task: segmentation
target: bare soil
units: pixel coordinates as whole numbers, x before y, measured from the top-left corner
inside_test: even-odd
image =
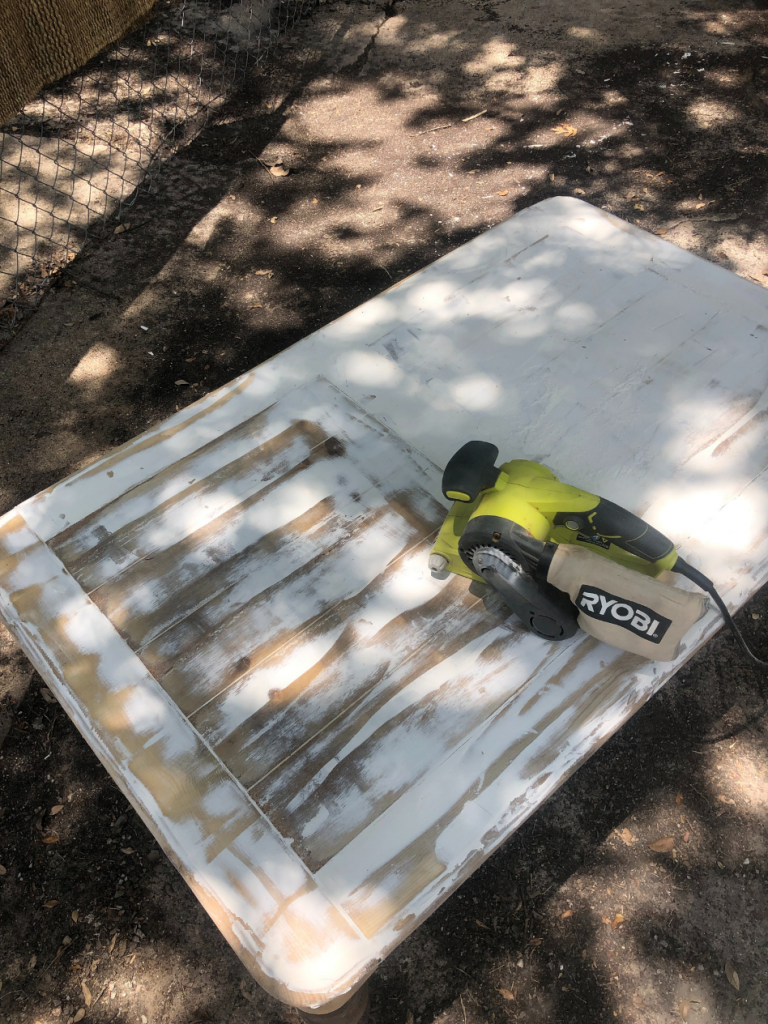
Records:
[[[321,4],[196,141],[169,162],[153,194],[139,195],[124,232],[94,243],[59,276],[56,290],[0,351],[0,513],[531,203],[555,194],[575,194],[767,286],[768,16],[764,0],[597,3],[398,0],[386,6],[359,1]],[[765,674],[745,665],[730,637],[720,634],[615,736],[381,967],[372,980],[372,1024],[482,1024],[490,1021],[763,1024],[768,1018],[768,788]],[[274,1002],[256,987],[7,633],[0,629],[0,1022],[23,1024],[85,1021],[166,1024],[296,1021],[295,1012]],[[762,591],[740,614],[743,627],[758,649],[768,650],[768,599]],[[280,158],[292,173],[277,178],[264,167]],[[672,836],[674,852],[655,853],[648,844]],[[59,842],[41,842],[51,826]]]

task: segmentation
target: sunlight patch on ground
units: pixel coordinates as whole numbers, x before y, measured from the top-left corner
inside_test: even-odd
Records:
[[[510,47],[509,43],[501,39],[497,38],[487,41],[472,60],[465,62],[464,67],[465,72],[471,74],[488,74],[507,64]]]
[[[566,30],[568,35],[580,41],[592,43],[596,45],[605,45],[606,41],[605,34],[594,28],[585,26],[572,26]]]
[[[73,369],[68,379],[72,383],[92,387],[101,383],[115,372],[119,364],[118,358],[114,349],[107,345],[97,343],[90,348]]]
[[[733,105],[724,101],[709,98],[705,100],[695,101],[689,105],[687,112],[690,119],[700,128],[719,127],[726,124],[735,123],[740,120],[742,115]]]
[[[719,805],[718,814],[728,813],[731,807],[735,813],[744,812],[766,819],[768,815],[768,767],[765,763],[764,754],[757,743],[748,735],[741,733],[738,722],[745,714],[737,705],[733,707],[736,725],[730,727],[735,734],[732,739],[708,746],[706,774],[714,802]],[[752,847],[745,853],[751,853],[753,860],[756,854],[764,855],[765,849]],[[726,731],[731,718],[724,726]]]

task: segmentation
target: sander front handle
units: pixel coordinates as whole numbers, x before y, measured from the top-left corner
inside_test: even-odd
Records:
[[[494,466],[499,453],[498,447],[488,442],[475,440],[465,444],[454,454],[446,465],[442,480],[442,490],[445,497],[452,501],[474,502],[482,491],[494,486],[501,471]]]

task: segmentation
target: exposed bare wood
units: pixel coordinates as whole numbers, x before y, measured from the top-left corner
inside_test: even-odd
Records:
[[[578,636],[558,647],[527,634],[475,584],[431,575],[425,559],[444,512],[438,467],[470,436],[494,440],[508,456],[541,459],[561,475],[645,515],[714,579],[735,608],[768,578],[768,537],[763,514],[768,496],[768,302],[763,291],[581,203],[560,198],[533,207],[0,519],[0,615],[257,980],[305,1013],[358,1012],[362,996],[343,1006],[385,956],[497,847],[720,626],[712,611],[693,627],[678,663],[655,664]]]

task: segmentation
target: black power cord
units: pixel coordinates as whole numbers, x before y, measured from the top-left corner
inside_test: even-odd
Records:
[[[702,573],[690,565],[679,556],[672,570],[682,575],[690,580],[711,596],[720,611],[725,622],[732,632],[746,657],[754,664],[758,666],[768,668],[768,661],[761,660],[753,653],[733,619],[727,607],[717,591],[712,581]]]

